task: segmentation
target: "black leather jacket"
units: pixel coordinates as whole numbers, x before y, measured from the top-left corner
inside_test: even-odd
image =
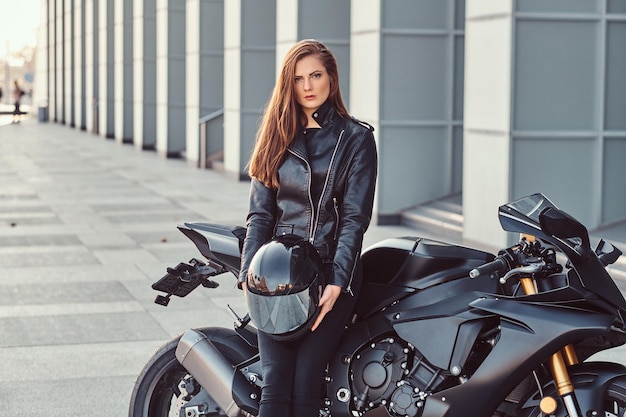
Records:
[[[278,235],[292,233],[308,239],[318,250],[324,262],[333,263],[331,276],[327,277],[326,283],[340,286],[345,291],[351,293],[352,280],[362,246],[363,236],[371,220],[377,171],[377,152],[372,126],[354,119],[341,118],[326,103],[313,116],[322,129],[319,133],[338,141],[328,163],[329,167],[320,201],[312,202],[310,187],[310,168],[303,136],[299,134],[290,146],[279,169],[279,188],[275,190],[267,187],[257,179],[252,179],[250,193],[250,205],[247,220],[247,232],[243,247],[239,281],[244,282],[251,259],[261,245]]]

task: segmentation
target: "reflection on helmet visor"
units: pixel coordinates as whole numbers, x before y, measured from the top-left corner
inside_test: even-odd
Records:
[[[294,330],[305,324],[310,317],[314,314],[316,307],[312,302],[310,295],[308,291],[304,291],[294,294],[279,296],[262,296],[254,294],[248,294],[248,304],[250,316],[255,326],[260,330],[266,333],[273,334],[283,334]]]

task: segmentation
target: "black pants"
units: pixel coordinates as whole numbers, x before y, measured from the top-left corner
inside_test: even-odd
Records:
[[[259,417],[318,417],[321,404],[323,381],[326,367],[337,347],[346,325],[350,318],[355,305],[358,287],[354,296],[342,293],[331,311],[326,315],[317,329],[296,342],[278,342],[259,331],[259,346],[263,370],[263,387],[260,405]],[[360,283],[360,273],[357,281]]]

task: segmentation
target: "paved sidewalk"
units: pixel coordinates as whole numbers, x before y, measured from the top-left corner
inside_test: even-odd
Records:
[[[32,117],[19,123],[0,127],[0,416],[57,417],[63,416],[126,417],[129,398],[136,377],[145,362],[163,342],[191,327],[213,325],[231,326],[232,320],[225,309],[228,303],[243,314],[245,310],[241,293],[235,289],[233,276],[219,276],[221,286],[215,290],[197,290],[185,299],[174,297],[167,308],[153,304],[155,293],[149,286],[165,273],[165,268],[199,256],[192,243],[175,228],[177,224],[187,221],[205,221],[229,224],[243,224],[247,206],[248,184],[234,181],[217,172],[194,169],[184,161],[162,159],[152,152],[139,151],[129,146],[52,123],[40,124]],[[387,237],[407,235],[447,238],[407,228],[373,226],[366,235],[366,246]],[[614,350],[613,359],[626,358],[621,350]]]

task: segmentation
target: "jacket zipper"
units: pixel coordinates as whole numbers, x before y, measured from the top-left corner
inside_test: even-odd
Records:
[[[338,236],[339,222],[339,214],[338,201],[336,197],[333,197],[333,205],[336,218],[336,222],[334,230],[334,236],[333,240],[337,240]]]
[[[348,284],[346,288],[346,292],[350,294],[352,296],[354,296],[354,294],[351,287],[354,276],[355,271],[357,264],[358,260],[359,261],[360,252],[359,250],[356,254],[355,259],[354,257],[355,261],[351,272],[350,278]]]
[[[311,236],[311,231],[313,228],[313,220],[315,216],[315,210],[312,198],[311,191],[311,179],[312,175],[311,168],[309,163],[305,158],[294,151],[290,149],[287,150],[295,156],[300,159],[305,163],[307,167],[309,172],[307,184],[307,192],[310,206],[312,211],[310,220],[311,220],[309,231],[309,239],[310,243],[313,243],[313,240]]]
[[[314,223],[311,224],[310,237],[310,242],[313,243],[318,224],[319,216],[321,209],[322,200],[328,185],[332,166],[336,155],[344,134],[345,130],[342,130],[340,134],[336,145],[334,149],[330,160],[329,167],[325,180],[318,204],[317,212],[313,214],[315,214],[314,219]],[[309,197],[310,195],[310,180],[309,182]]]

